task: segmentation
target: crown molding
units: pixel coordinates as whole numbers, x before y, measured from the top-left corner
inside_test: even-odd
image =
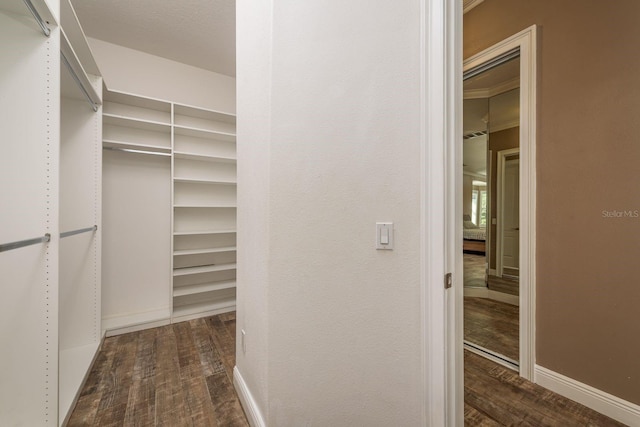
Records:
[[[518,88],[520,85],[520,81],[519,76],[512,79],[499,84],[488,88],[476,89],[464,90],[463,99],[478,99],[489,98],[514,89]]]
[[[475,7],[482,3],[485,0],[463,0],[463,14],[465,14]]]

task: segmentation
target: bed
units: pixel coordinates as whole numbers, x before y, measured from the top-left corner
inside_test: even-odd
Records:
[[[486,227],[479,227],[472,222],[469,215],[464,215],[463,222],[463,252],[466,253],[480,254],[484,255],[486,251]]]

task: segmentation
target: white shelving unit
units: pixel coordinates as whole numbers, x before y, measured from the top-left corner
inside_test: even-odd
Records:
[[[103,147],[107,149],[104,162],[105,184],[105,277],[104,327],[112,334],[175,322],[235,309],[236,150],[235,145],[235,119],[233,115],[112,91],[105,93]]]
[[[104,223],[103,315],[103,327],[109,335],[170,323],[171,303],[169,296],[171,289],[171,187],[172,103],[111,91],[105,91],[103,113]]]
[[[0,51],[0,115],[4,141],[0,167],[0,196],[5,208],[0,209],[0,269],[2,273],[3,297],[0,301],[0,334],[7,344],[0,353],[0,417],[2,425],[61,426],[79,392],[101,343],[100,314],[100,265],[101,94],[101,78],[69,0],[35,0],[31,2],[36,12],[32,14],[22,0],[6,0],[0,3],[0,39],[10,41],[11,48]],[[12,244],[26,240],[34,243],[26,246]]]
[[[174,105],[173,138],[173,197],[174,219],[173,242],[173,320],[177,321],[231,310],[235,309],[236,248],[235,244],[236,206],[236,171],[235,116],[181,105]]]

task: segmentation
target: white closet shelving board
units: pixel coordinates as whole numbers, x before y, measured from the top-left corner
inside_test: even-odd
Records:
[[[176,128],[174,138],[174,149],[179,152],[195,153],[199,153],[211,156],[215,156],[231,158],[236,158],[236,148],[235,137],[233,141],[226,141],[222,139],[207,139],[195,136],[184,135],[179,128]]]
[[[228,230],[235,230],[236,226],[236,208],[175,208],[174,217],[174,233],[189,232],[208,232]]]
[[[235,248],[236,244],[236,237],[235,233],[225,233],[223,234],[197,235],[188,235],[184,236],[176,235],[174,237],[174,243],[173,247],[175,256],[179,251],[218,248]]]
[[[128,326],[136,323],[149,322],[170,317],[171,263],[171,173],[169,157],[119,152],[103,151],[103,328],[110,329]]]
[[[235,137],[236,127],[236,120],[235,115],[185,106],[176,104],[174,107],[174,123],[177,127],[185,129],[200,130],[204,131],[204,135],[208,132],[219,133],[227,136],[231,139]]]
[[[193,160],[176,158],[174,161],[174,177],[179,180],[184,179],[219,182],[237,183],[237,170],[235,162],[231,163],[224,163]]]
[[[104,109],[104,113],[116,116],[128,117],[134,119],[171,125],[171,107],[170,103],[144,98],[137,97],[121,93],[113,92],[108,92],[105,98]]]
[[[157,147],[168,149],[171,147],[171,138],[170,127],[154,122],[129,120],[120,116],[113,116],[103,115],[103,123],[104,127],[103,138],[106,142],[118,142],[144,146]]]
[[[236,185],[220,184],[213,185],[209,183],[193,182],[176,182],[174,185],[174,205],[179,206],[192,206],[235,207],[237,203],[236,190]]]
[[[51,37],[45,37],[33,19],[25,13],[21,16],[0,12],[0,40],[11,40],[11,48],[0,49],[0,114],[2,126],[2,153],[0,159],[0,194],[2,205],[0,212],[0,244],[43,236],[50,232],[54,239],[48,244],[38,244],[0,253],[0,270],[2,274],[2,297],[0,301],[0,334],[5,344],[0,352],[0,408],[3,425],[18,425],[51,426],[57,424],[57,410],[56,406],[58,345],[57,326],[58,240],[55,236],[58,231],[58,151],[59,56],[60,42],[58,30],[53,27]]]
[[[180,296],[174,298],[174,321],[182,320],[209,315],[213,315],[235,310],[236,293],[234,288],[230,288],[209,292]]]

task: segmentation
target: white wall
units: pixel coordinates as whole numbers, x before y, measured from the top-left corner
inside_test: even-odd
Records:
[[[139,51],[113,44],[98,39],[88,38],[89,44],[108,89],[200,107],[235,114],[236,106],[235,78],[180,63]]]
[[[269,175],[269,165],[271,134],[271,21],[264,18],[270,16],[271,0],[237,2],[236,16],[243,15],[236,23],[237,56],[236,61],[243,66],[237,68],[238,105],[237,128],[237,178],[238,182],[237,239],[237,319],[236,366],[260,407],[260,411],[265,412],[268,395],[267,385],[268,359],[268,335],[269,233],[269,194],[270,190]],[[241,328],[248,332],[246,339],[246,354],[242,348]]]
[[[282,0],[275,4],[260,0],[238,3],[238,99],[239,251],[238,328],[247,330],[247,355],[240,348],[236,363],[270,426],[335,425],[420,426],[422,404],[420,278],[420,2],[411,0],[391,2],[369,0],[310,2]],[[375,221],[395,221],[396,245],[395,251],[375,251]]]

